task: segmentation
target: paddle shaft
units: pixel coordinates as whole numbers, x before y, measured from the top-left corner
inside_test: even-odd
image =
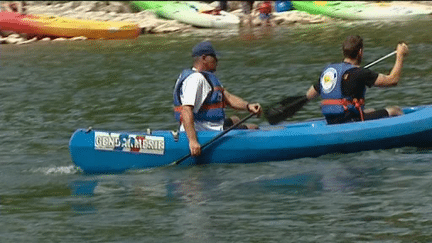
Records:
[[[373,62],[369,64],[364,67],[366,69],[380,62],[381,61],[386,59],[396,54],[397,52],[398,51],[393,51],[393,52]]]
[[[226,130],[225,130],[216,136],[212,138],[212,139],[201,146],[201,150],[213,143],[213,142],[221,137],[227,133],[235,128],[236,128],[250,118],[255,115],[255,113],[251,113],[246,117],[241,120],[237,123],[232,126]],[[182,162],[188,158],[191,157],[191,153],[189,153],[189,154],[174,162],[175,165],[179,165]]]

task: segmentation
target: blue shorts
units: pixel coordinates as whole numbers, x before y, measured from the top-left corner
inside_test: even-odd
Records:
[[[271,15],[272,14],[261,13],[260,12],[259,17],[261,20],[265,20],[270,19]]]

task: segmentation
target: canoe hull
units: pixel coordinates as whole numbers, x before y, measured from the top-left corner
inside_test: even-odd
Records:
[[[233,130],[206,148],[201,156],[187,159],[181,164],[188,165],[215,163],[248,163],[272,161],[283,161],[306,157],[315,157],[326,154],[335,153],[345,153],[410,146],[421,147],[432,147],[432,106],[405,108],[406,114],[402,116],[371,121],[336,125],[326,125],[325,120],[317,120],[277,126],[262,126],[260,130]],[[151,134],[122,132],[109,132],[79,129],[71,137],[69,147],[73,162],[86,173],[115,173],[130,170],[166,166],[188,154],[189,150],[188,142],[185,132],[180,132],[177,138],[171,131],[155,131]],[[204,131],[198,133],[199,142],[203,144],[218,134],[218,132]]]
[[[136,24],[125,22],[98,21],[88,20],[83,20],[70,18],[39,15],[23,15],[15,13],[5,12],[0,12],[0,26],[1,30],[12,31],[19,33],[25,33],[31,36],[48,37],[63,37],[68,38],[84,36],[90,39],[130,39],[138,37],[140,30],[138,25]]]

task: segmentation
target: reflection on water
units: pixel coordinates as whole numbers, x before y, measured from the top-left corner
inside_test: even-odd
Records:
[[[216,199],[218,194],[216,191],[221,180],[215,178],[212,173],[208,173],[206,166],[198,166],[185,171],[187,174],[180,179],[171,180],[166,184],[167,192],[167,197],[172,198],[177,198],[184,206],[174,212],[178,217],[176,221],[177,229],[181,232],[183,240],[186,242],[206,242],[212,239],[211,235],[209,232],[212,227],[211,219],[209,218],[208,203]]]
[[[324,190],[335,191],[347,191],[359,189],[363,189],[371,187],[378,186],[382,183],[382,176],[385,172],[385,168],[378,168],[372,167],[368,168],[358,167],[350,167],[346,166],[339,169],[332,170],[322,181]]]
[[[73,197],[74,196],[87,196],[89,197],[94,195],[94,191],[98,183],[98,181],[96,180],[75,180],[69,184],[70,189],[71,188]]]
[[[296,174],[286,175],[282,177],[270,178],[262,178],[238,184],[233,188],[236,188],[240,194],[262,193],[274,193],[302,195],[307,195],[315,192],[334,191],[346,192],[361,189],[361,190],[379,186],[383,183],[382,181],[386,171],[386,168],[376,167],[356,167],[344,165],[342,166],[328,168],[318,167],[313,171]]]
[[[252,41],[261,40],[271,40],[274,36],[275,32],[275,28],[270,26],[262,26],[258,28],[240,28],[238,34],[238,38],[243,42],[248,43]]]
[[[245,195],[255,193],[270,193],[293,194],[301,194],[305,195],[317,191],[321,191],[323,187],[322,182],[323,175],[312,172],[307,172],[299,174],[289,175],[282,177],[267,179],[260,179],[242,183],[235,186],[235,187],[240,193]]]
[[[216,175],[210,170],[208,165],[199,165],[201,166],[185,167],[181,169],[185,174],[180,177],[181,178],[172,177],[167,181],[166,186],[166,196],[176,198],[182,201],[188,205],[201,205],[206,204],[209,200],[213,200],[218,194],[217,190],[216,190],[221,182],[221,178]]]
[[[85,202],[83,201],[81,202],[71,202],[70,205],[72,211],[77,214],[92,214],[97,213],[97,210],[93,203],[89,202]]]
[[[97,213],[97,210],[92,201],[92,197],[94,196],[94,190],[98,184],[98,180],[75,180],[68,184],[71,190],[73,198],[74,197],[72,202],[69,203],[73,212],[77,214],[88,214]]]
[[[289,174],[280,172],[271,177],[267,176],[265,171],[258,172],[254,170],[250,176],[259,178],[246,181],[244,179],[248,173],[240,168],[232,168],[219,165],[201,166],[184,170],[180,179],[173,176],[166,184],[166,199],[181,206],[168,215],[175,216],[177,232],[181,233],[184,242],[195,242],[214,241],[219,238],[212,234],[214,228],[224,227],[218,223],[222,220],[224,225],[233,225],[233,228],[240,229],[242,224],[254,219],[258,220],[256,226],[267,221],[277,224],[284,222],[288,225],[300,224],[307,222],[313,224],[316,220],[320,220],[323,213],[318,209],[326,206],[320,205],[319,201],[321,197],[327,198],[327,193],[340,193],[375,190],[382,186],[387,169],[379,166],[355,166],[326,161],[330,166],[288,166],[289,170],[303,170],[314,169],[307,172]],[[352,208],[356,206],[348,202],[347,208]],[[245,174],[236,176],[240,170]],[[335,210],[336,205],[328,208]],[[269,215],[265,214],[269,210]]]

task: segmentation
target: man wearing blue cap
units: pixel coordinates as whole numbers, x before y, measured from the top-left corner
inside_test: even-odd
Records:
[[[198,44],[192,50],[192,56],[194,59],[193,68],[184,70],[180,75],[176,83],[173,94],[174,100],[174,109],[175,117],[180,123],[180,131],[186,131],[189,142],[190,151],[192,156],[198,156],[201,152],[201,146],[197,140],[196,131],[211,130],[215,130],[220,131],[228,128],[240,119],[237,117],[225,119],[224,109],[227,105],[237,110],[246,110],[252,113],[259,114],[263,111],[258,103],[251,104],[225,90],[219,80],[214,74],[218,63],[217,54],[210,42],[206,41]],[[251,123],[238,127],[245,129],[256,129],[259,127]]]

